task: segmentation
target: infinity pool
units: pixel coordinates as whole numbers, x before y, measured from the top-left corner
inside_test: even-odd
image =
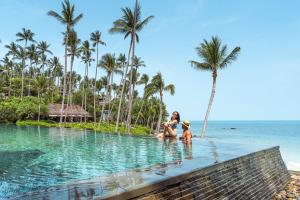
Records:
[[[103,176],[107,176],[115,173],[138,168],[144,168],[159,164],[175,163],[179,161],[189,160],[195,158],[202,159],[198,166],[204,166],[232,158],[257,150],[258,147],[251,147],[243,145],[215,142],[195,138],[192,145],[185,146],[178,140],[173,140],[159,141],[158,139],[149,137],[134,137],[109,134],[103,134],[90,131],[79,131],[74,129],[33,127],[19,127],[12,125],[0,125],[0,199],[19,195],[23,193],[35,191],[58,185],[68,184],[77,181]]]

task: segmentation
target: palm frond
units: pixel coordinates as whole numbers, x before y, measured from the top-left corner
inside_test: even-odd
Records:
[[[220,67],[220,68],[224,68],[225,67],[229,64],[230,64],[237,59],[238,56],[240,52],[241,48],[239,47],[235,47],[231,53],[221,62]]]
[[[200,63],[196,61],[190,60],[192,61],[188,61],[190,62],[192,67],[198,70],[207,71],[211,71],[212,69],[211,65],[207,63]]]

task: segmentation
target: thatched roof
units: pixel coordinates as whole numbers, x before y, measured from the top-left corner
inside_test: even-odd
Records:
[[[92,117],[88,112],[84,110],[81,106],[77,105],[69,105],[67,109],[67,105],[65,103],[64,107],[63,114],[64,117],[66,115],[70,117]],[[51,117],[57,117],[61,115],[61,104],[49,104],[48,107],[48,116]]]

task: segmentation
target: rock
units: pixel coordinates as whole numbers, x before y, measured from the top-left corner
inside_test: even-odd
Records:
[[[290,199],[296,198],[296,194],[295,196],[293,193],[289,193],[285,196],[288,198],[292,198]]]

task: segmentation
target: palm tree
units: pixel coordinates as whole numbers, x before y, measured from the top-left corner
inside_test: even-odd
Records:
[[[25,41],[25,46],[23,47],[27,48],[27,45],[28,41],[35,42],[35,40],[33,38],[35,34],[29,29],[22,28],[22,32],[19,32],[15,35],[19,38],[15,41]]]
[[[77,35],[77,32],[73,30],[71,30],[68,35],[68,46],[69,46],[68,50],[70,57],[71,55],[70,68],[70,74],[74,73],[73,72],[73,68],[75,57],[78,58],[80,55],[80,51],[81,51],[79,46],[81,42]],[[71,104],[71,108],[73,104],[72,99],[72,91],[73,93],[72,84],[72,74],[69,79],[69,90],[67,108],[69,104],[70,106]],[[73,117],[72,116],[70,120],[73,121]]]
[[[128,59],[130,58],[130,54],[132,49],[131,62],[131,69],[133,68],[135,55],[134,56],[135,46],[135,42],[139,43],[139,37],[137,33],[141,31],[144,27],[154,16],[150,16],[142,20],[141,13],[141,8],[138,3],[138,0],[136,0],[135,5],[134,11],[127,7],[126,8],[122,8],[122,12],[123,14],[122,18],[115,21],[114,20],[113,26],[110,30],[109,32],[112,33],[119,33],[124,34],[124,39],[126,39],[129,35],[130,37],[130,44],[128,54]],[[131,120],[132,102],[133,100],[132,81],[133,70],[131,70],[130,79],[130,93],[128,109],[128,115],[127,119],[126,128],[128,133],[130,132]],[[116,127],[116,131],[118,128],[119,118],[118,120],[117,118]],[[128,61],[126,68],[126,74],[127,74],[129,63]],[[123,95],[122,93],[121,96],[121,100],[122,102]],[[119,108],[120,110],[120,105]]]
[[[12,89],[11,84],[12,86],[11,82],[13,71],[13,65],[14,65],[13,61],[6,56],[1,61],[3,64],[3,69],[2,73],[5,73],[8,77],[9,81],[8,94],[9,98],[11,95],[11,91]]]
[[[109,108],[110,110],[111,92],[112,91],[113,75],[115,73],[121,73],[121,72],[118,68],[118,66],[116,58],[114,54],[105,54],[104,56],[103,54],[101,61],[100,60],[99,66],[103,68],[107,73],[107,83],[106,92],[106,96],[104,99],[104,101],[102,107],[101,116],[99,121],[99,125],[101,124],[103,117],[103,113],[105,105],[105,101],[108,100],[109,104]]]
[[[68,40],[68,36],[69,32],[73,29],[74,25],[78,23],[78,22],[83,16],[83,14],[82,13],[75,17],[75,6],[70,3],[69,0],[64,0],[66,1],[62,2],[62,9],[61,14],[58,13],[52,10],[47,13],[48,15],[53,17],[63,24],[64,25],[66,25],[66,36],[64,37],[65,44],[65,56],[64,77],[63,93],[62,97],[61,114],[60,119],[60,123],[62,123],[63,115],[64,104],[65,100],[66,90],[66,85],[67,65],[67,51],[68,41],[65,41],[66,40]]]
[[[147,74],[143,74],[140,79],[138,83],[139,84],[144,84],[144,93],[143,98],[142,105],[138,113],[137,118],[134,125],[135,127],[139,119],[139,117],[143,109],[144,104],[146,101],[146,100],[149,96],[146,92],[146,88],[149,81],[149,76]]]
[[[8,51],[6,55],[7,56],[12,56],[12,59],[15,59],[16,57],[17,52],[18,48],[18,45],[16,43],[12,42],[8,45],[4,45],[6,46],[4,47],[8,49]]]
[[[171,96],[175,94],[175,87],[173,84],[165,85],[162,75],[159,71],[152,79],[150,84],[146,87],[146,93],[149,95],[157,93],[159,93],[160,99],[159,112],[160,110],[159,115],[156,131],[158,132],[161,124],[163,111],[163,92],[166,91],[170,92]]]
[[[46,62],[47,60],[46,52],[47,53],[51,55],[54,54],[48,49],[50,48],[50,44],[46,44],[48,43],[46,41],[42,41],[38,43],[37,46],[37,50],[39,51],[37,51],[41,58],[41,64],[42,72],[44,72],[44,66],[48,63]]]
[[[26,50],[20,46],[19,45],[16,53],[17,58],[21,60],[21,99],[22,99],[24,91],[24,70],[26,66],[25,64],[25,60],[27,56]]]
[[[40,117],[41,103],[41,96],[47,89],[48,82],[47,84],[48,79],[44,76],[40,76],[36,77],[34,84],[36,88],[38,95],[39,104],[38,111],[38,121],[40,121]]]
[[[100,31],[96,31],[92,33],[91,34],[90,38],[93,43],[93,47],[96,47],[96,63],[95,72],[94,89],[94,119],[94,123],[96,123],[96,86],[98,67],[99,61],[98,57],[99,55],[99,45],[106,45],[106,43],[101,40],[101,33]]]
[[[128,69],[128,65],[126,65],[128,62],[126,64],[126,55],[124,54],[120,54],[118,58],[118,62],[120,66],[121,66],[123,70],[122,71],[122,76],[120,84],[121,89],[120,98],[118,106],[117,117],[117,122],[115,128],[115,132],[119,131],[118,130],[118,125],[120,117],[120,113],[123,99],[123,96],[125,88],[125,84],[127,71]],[[126,70],[125,67],[126,66]]]
[[[30,71],[29,76],[30,74],[29,78],[28,91],[28,96],[30,96],[30,85],[32,73],[30,72],[34,71],[32,69],[32,65],[35,58],[37,54],[37,49],[35,45],[36,44],[32,44],[28,47],[27,48],[27,55],[29,59],[29,63]]]
[[[24,49],[21,50],[25,52],[21,52],[26,54],[27,45],[28,41],[35,42],[35,40],[33,38],[35,34],[29,29],[22,28],[22,32],[18,32],[16,35],[18,39],[16,40],[17,42],[24,41],[25,43]],[[22,62],[22,83],[21,94],[21,98],[23,97],[24,91],[24,71],[26,63],[26,56],[24,56]]]
[[[53,58],[50,58],[48,62],[49,66],[50,75],[49,77],[49,81],[52,85],[53,80],[53,76],[55,76],[60,73],[57,72],[60,72],[62,68],[62,66],[60,62],[58,57],[54,56]],[[54,92],[52,89],[51,101],[53,104],[53,100]]]
[[[86,64],[85,69],[85,74],[83,88],[84,99],[85,111],[87,108],[87,99],[88,81],[88,68],[90,67],[92,60],[93,62],[92,56],[92,52],[95,50],[92,48],[90,48],[90,44],[87,40],[82,43],[81,51],[82,53],[82,61]],[[86,121],[86,115],[85,118],[85,123]]]
[[[224,68],[231,63],[236,60],[240,52],[240,47],[235,47],[228,55],[227,52],[227,45],[223,45],[221,44],[221,40],[217,37],[212,37],[211,41],[204,40],[196,49],[198,56],[203,60],[202,62],[194,61],[190,61],[191,64],[195,69],[205,71],[211,71],[213,79],[212,90],[209,102],[208,107],[203,124],[201,132],[201,137],[204,137],[206,129],[208,117],[210,112],[215,93],[216,85],[217,71]]]

